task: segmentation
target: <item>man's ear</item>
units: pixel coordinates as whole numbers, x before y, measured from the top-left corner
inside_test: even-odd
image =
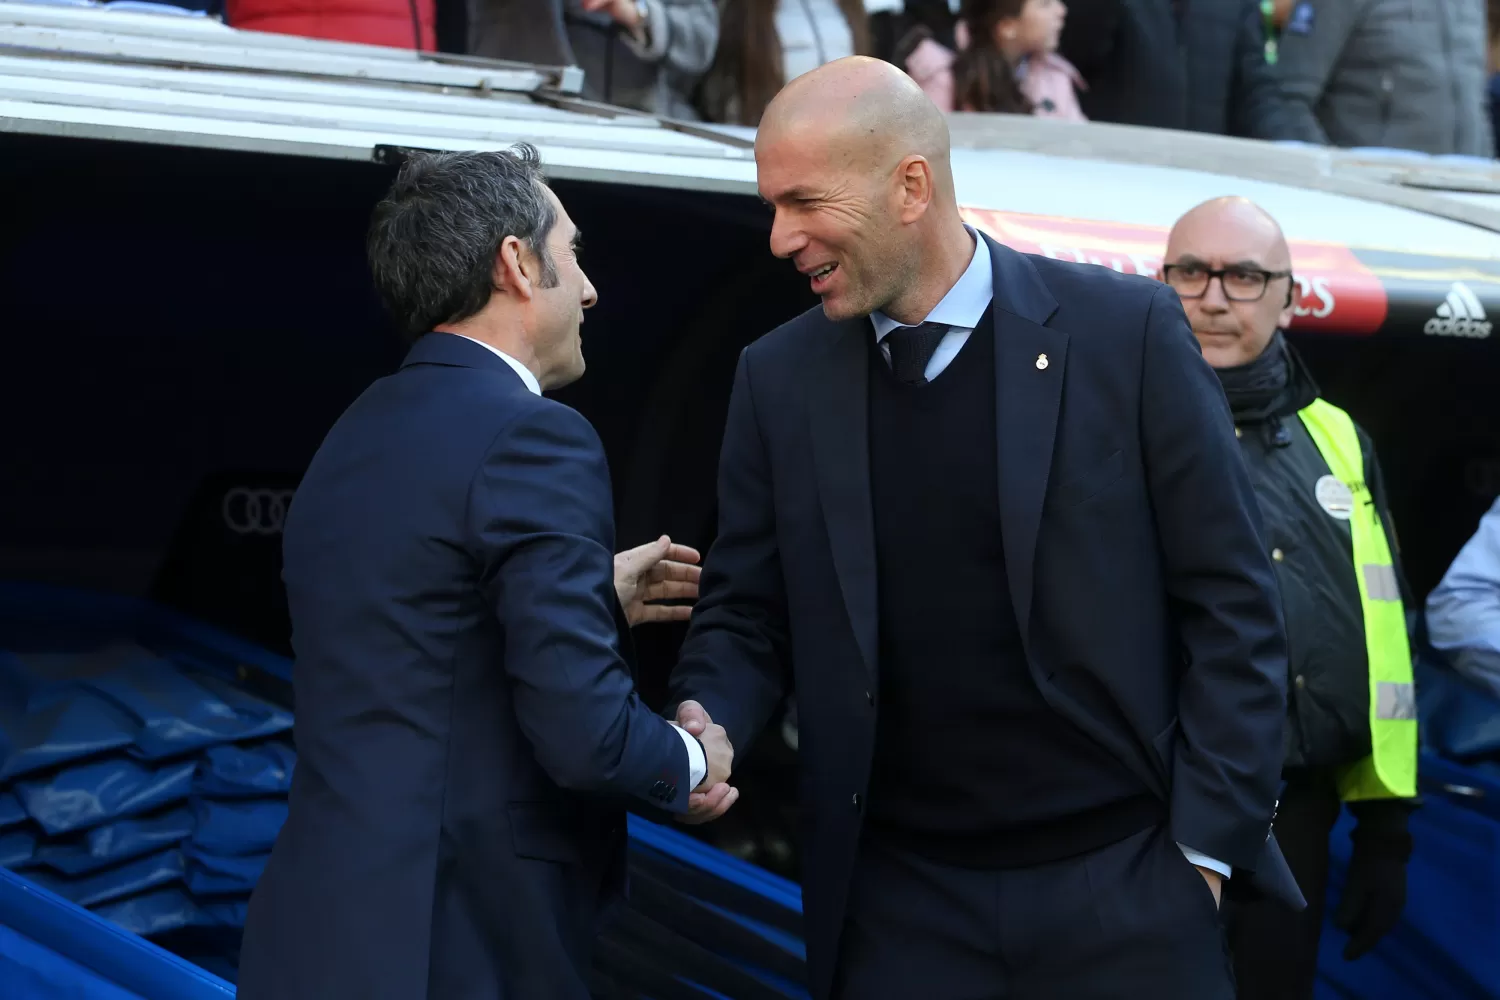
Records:
[[[502,242],[495,258],[493,280],[495,287],[507,294],[513,295],[524,301],[529,301],[533,294],[533,279],[527,274],[528,252],[524,244],[514,236],[507,236]]]
[[[901,190],[900,219],[905,225],[914,222],[924,214],[932,200],[934,193],[933,176],[930,164],[924,157],[914,155],[904,159],[898,168],[897,177]]]

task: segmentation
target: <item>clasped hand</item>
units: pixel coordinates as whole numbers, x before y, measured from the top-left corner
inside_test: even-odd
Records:
[[[705,709],[697,701],[684,701],[678,708],[676,722],[702,743],[706,753],[708,768],[703,782],[689,794],[689,811],[678,819],[686,824],[699,824],[719,818],[731,808],[739,797],[739,791],[727,783],[732,772],[733,748],[723,727],[713,723]]]

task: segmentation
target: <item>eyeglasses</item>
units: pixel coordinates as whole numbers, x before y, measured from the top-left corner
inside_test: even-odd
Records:
[[[1247,302],[1262,299],[1270,281],[1291,276],[1291,271],[1268,271],[1263,269],[1241,266],[1213,270],[1200,263],[1163,265],[1163,279],[1175,289],[1181,298],[1197,298],[1205,294],[1211,281],[1218,277],[1225,296],[1228,300]]]

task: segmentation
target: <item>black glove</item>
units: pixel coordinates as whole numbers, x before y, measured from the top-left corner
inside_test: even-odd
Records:
[[[1399,921],[1406,899],[1406,867],[1411,851],[1411,837],[1406,824],[1413,804],[1408,800],[1365,800],[1350,806],[1358,821],[1351,835],[1353,846],[1347,881],[1333,919],[1334,926],[1350,935],[1343,954],[1346,961],[1352,961],[1368,953]]]

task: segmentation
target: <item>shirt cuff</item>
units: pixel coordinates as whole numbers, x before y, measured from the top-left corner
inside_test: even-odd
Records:
[[[1211,870],[1219,874],[1225,879],[1230,879],[1232,867],[1214,859],[1210,858],[1179,843],[1179,847],[1188,861],[1197,866]]]
[[[678,731],[684,741],[688,753],[690,773],[690,789],[697,789],[704,779],[707,771],[706,761],[703,749],[697,739],[676,723],[668,722],[672,727]]]

